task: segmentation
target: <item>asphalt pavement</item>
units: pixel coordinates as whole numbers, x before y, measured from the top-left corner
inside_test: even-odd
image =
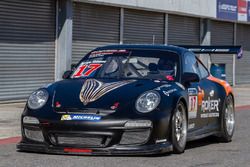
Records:
[[[153,156],[84,156],[54,155],[30,153],[16,152],[16,142],[18,142],[20,134],[20,116],[24,106],[24,103],[12,104],[0,104],[0,167],[79,167],[90,167],[94,166],[107,167],[121,167],[125,166],[136,167],[159,167],[157,166],[166,167],[177,167],[181,166],[190,167],[209,167],[213,166],[224,167],[250,167],[250,132],[249,128],[250,112],[250,85],[234,87],[237,110],[236,115],[236,129],[235,134],[231,143],[222,143],[216,142],[212,137],[188,143],[185,153],[179,155],[173,154],[168,154]]]

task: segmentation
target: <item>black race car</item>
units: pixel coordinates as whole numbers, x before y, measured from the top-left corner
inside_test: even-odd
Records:
[[[20,151],[66,154],[121,155],[133,154],[137,155],[156,154],[171,151],[178,153],[184,152],[186,142],[213,135],[226,142],[230,142],[234,132],[235,120],[234,97],[230,85],[224,81],[213,77],[193,52],[182,47],[153,45],[114,45],[97,48],[88,54],[70,71],[65,72],[62,80],[43,87],[32,93],[29,97],[21,119],[22,139],[16,148]],[[215,50],[199,50],[201,51],[216,52]],[[217,51],[226,51],[222,49]]]

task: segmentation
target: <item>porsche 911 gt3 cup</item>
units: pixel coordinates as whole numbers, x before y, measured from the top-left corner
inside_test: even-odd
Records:
[[[221,141],[230,142],[234,133],[235,121],[234,97],[231,86],[225,81],[213,77],[206,68],[190,49],[186,49],[182,47],[153,45],[115,45],[97,48],[82,58],[76,66],[63,75],[64,80],[50,84],[35,91],[29,97],[21,119],[22,135],[22,141],[16,146],[19,151],[39,152],[65,154],[118,155],[124,155],[131,154],[135,155],[156,154],[172,151],[176,153],[183,153],[187,142],[215,134]],[[209,52],[216,52],[214,49]]]

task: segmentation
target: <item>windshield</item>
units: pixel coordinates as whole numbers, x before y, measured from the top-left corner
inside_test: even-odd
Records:
[[[179,64],[179,57],[176,53],[168,51],[150,50],[101,50],[92,52],[79,62],[77,67],[71,76],[71,78],[124,78],[147,79],[153,79],[174,81],[178,78]]]

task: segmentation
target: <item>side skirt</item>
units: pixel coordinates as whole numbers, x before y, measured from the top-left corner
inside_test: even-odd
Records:
[[[187,141],[191,141],[196,140],[207,137],[213,135],[219,135],[220,133],[219,128],[218,130],[218,125],[211,125],[213,126],[209,125],[211,126],[206,126],[202,128],[197,129],[192,131],[188,131]]]
[[[213,135],[219,135],[220,132],[218,131],[212,131],[214,132],[210,132],[201,134],[192,135],[187,137],[187,141],[192,141],[200,139]]]

